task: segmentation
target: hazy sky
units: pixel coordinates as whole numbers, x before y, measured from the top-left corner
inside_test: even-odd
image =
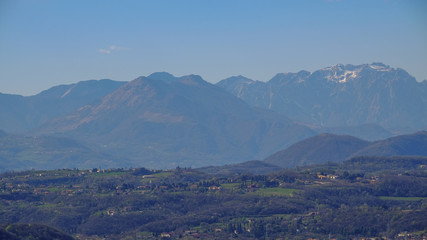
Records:
[[[129,81],[139,76],[145,76],[157,71],[167,71],[177,76],[196,74],[213,83],[233,75],[242,75],[257,80],[267,81],[279,72],[311,71],[337,64],[357,64],[379,62],[406,70],[420,81],[427,78],[427,1],[397,0],[301,0],[287,1],[261,0],[257,1],[243,0],[178,0],[159,0],[147,1],[119,0],[115,1],[99,0],[0,0],[0,92],[31,95],[55,85],[73,83],[83,80],[109,78],[115,80]]]

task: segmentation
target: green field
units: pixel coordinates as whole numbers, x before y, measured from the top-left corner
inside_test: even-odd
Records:
[[[269,197],[270,196],[293,196],[293,194],[301,190],[297,189],[285,188],[276,187],[274,188],[261,188],[252,193],[259,196]]]
[[[221,187],[224,189],[228,189],[239,188],[239,185],[240,187],[241,183],[224,183],[220,185],[222,186]]]

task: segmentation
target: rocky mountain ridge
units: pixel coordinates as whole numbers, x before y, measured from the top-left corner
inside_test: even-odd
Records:
[[[313,72],[301,71],[297,73],[280,73],[267,82],[254,81],[241,76],[233,77],[220,81],[216,85],[222,87],[251,105],[276,111],[299,121],[326,128],[337,127],[352,127],[367,124],[374,124],[398,134],[424,129],[427,125],[427,83],[418,81],[402,69],[395,69],[381,63],[359,65],[338,65],[318,70]]]

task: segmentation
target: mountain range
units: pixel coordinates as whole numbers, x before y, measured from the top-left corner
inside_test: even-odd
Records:
[[[254,81],[241,76],[229,78],[214,84],[208,83],[196,75],[177,77],[165,72],[156,73],[127,82],[108,80],[93,80],[53,87],[36,95],[27,97],[0,93],[0,129],[6,131],[0,133],[2,144],[0,148],[1,168],[6,169],[69,167],[90,167],[143,166],[153,168],[170,168],[178,166],[200,167],[204,166],[239,163],[249,160],[265,158],[300,141],[324,132],[329,134],[350,135],[360,138],[358,144],[349,146],[344,152],[355,150],[365,144],[373,145],[369,141],[384,139],[399,134],[427,128],[427,81],[420,83],[403,70],[394,68],[378,63],[355,66],[351,65],[338,65],[311,73],[304,71],[297,73],[278,74],[268,82]],[[293,164],[306,164],[296,159]],[[260,162],[254,162],[249,166],[257,166]],[[345,141],[348,137],[332,141]],[[42,153],[48,153],[44,159]]]
[[[296,73],[280,73],[267,82],[255,81],[241,76],[233,77],[220,81],[216,85],[222,87],[251,105],[273,110],[299,121],[322,128],[330,129],[339,127],[344,134],[346,127],[353,127],[368,124],[372,127],[376,125],[381,133],[385,129],[395,134],[401,134],[427,128],[427,81],[418,82],[403,69],[395,69],[381,63],[359,65],[338,65],[318,70],[313,72],[303,71]]]
[[[38,133],[59,134],[77,139],[83,139],[89,144],[95,142],[105,152],[134,160],[135,164],[140,163],[149,167],[168,167],[181,165],[188,166],[202,166],[213,162],[220,164],[240,162],[249,159],[259,159],[299,140],[314,135],[314,131],[283,116],[271,111],[253,108],[244,102],[220,88],[202,80],[199,76],[191,75],[178,78],[166,73],[159,73],[145,77],[140,77],[124,85],[105,97],[98,103],[86,106],[69,115],[52,120],[38,129]]]

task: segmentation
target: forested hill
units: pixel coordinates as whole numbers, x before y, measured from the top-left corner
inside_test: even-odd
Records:
[[[399,155],[422,156],[427,156],[427,131],[422,131],[411,134],[398,136],[375,142],[353,154],[355,156],[395,156]]]
[[[341,162],[350,158],[360,156],[375,156],[379,157],[384,156],[427,156],[427,131],[421,131],[414,133],[405,135],[401,135],[381,140],[370,142],[350,136],[346,135],[320,134],[320,135],[308,138],[272,155],[264,160],[267,163],[276,165],[282,167],[293,168],[291,167],[315,164],[320,164],[328,162]]]
[[[275,164],[282,167],[291,167],[313,164],[321,164],[327,162],[341,162],[349,157],[354,153],[370,145],[370,142],[350,136],[343,135],[321,134],[320,135],[306,139],[293,145],[286,149],[278,152],[265,159],[264,161],[271,164]]]

